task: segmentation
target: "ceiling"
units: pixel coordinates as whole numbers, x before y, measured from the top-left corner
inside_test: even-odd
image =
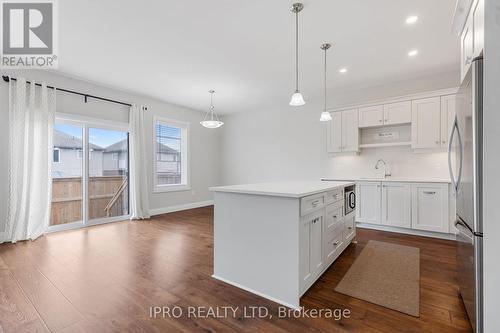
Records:
[[[271,108],[286,105],[294,88],[294,17],[289,8],[293,1],[277,0],[240,0],[182,1],[162,0],[122,1],[98,0],[80,1],[59,1],[59,71],[74,76],[116,88],[135,92],[173,103],[205,111],[209,103],[208,90],[213,88],[217,91],[214,101],[218,113],[229,113]],[[329,52],[329,93],[385,84],[459,69],[459,38],[451,33],[451,24],[456,0],[304,0],[304,8],[300,17],[300,87],[307,102],[317,102],[322,99],[323,72],[323,54],[319,46],[326,40],[334,46]],[[418,15],[419,21],[413,26],[407,26],[404,21],[408,15]],[[415,48],[419,50],[419,56],[411,58],[406,53]],[[344,75],[337,71],[343,66],[349,69]]]

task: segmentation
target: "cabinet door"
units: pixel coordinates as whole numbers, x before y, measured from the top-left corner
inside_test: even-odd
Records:
[[[441,99],[441,148],[448,148],[448,141],[450,137],[453,124],[456,112],[456,95],[450,95],[446,96],[442,96]]]
[[[368,127],[379,126],[383,125],[383,116],[384,112],[383,109],[383,105],[379,105],[377,106],[373,106],[361,108],[359,110],[359,127],[361,128]]]
[[[342,151],[342,112],[331,112],[332,119],[327,128],[327,151],[331,153],[338,153]]]
[[[299,234],[299,256],[300,278],[300,287],[301,291],[307,289],[321,271],[323,267],[322,246],[323,248],[323,232],[322,232],[324,220],[323,214],[323,210],[305,216],[301,220]]]
[[[381,182],[358,182],[356,186],[356,222],[380,224],[381,214]]]
[[[393,125],[398,124],[411,123],[411,102],[409,101],[402,102],[389,104],[384,105],[384,125]]]
[[[461,36],[461,77],[463,81],[467,72],[471,64],[473,57],[473,24],[472,11],[468,18],[465,26]]]
[[[357,152],[359,149],[359,135],[358,116],[358,112],[357,108],[352,110],[342,111],[342,150],[345,152]]]
[[[441,148],[440,125],[440,108],[441,106],[440,97],[434,97],[436,98],[431,98],[416,100],[412,101],[412,123],[411,127],[412,143],[412,148]]]
[[[449,211],[448,184],[427,184],[412,184],[412,229],[449,233]]]
[[[407,183],[391,182],[382,183],[382,224],[399,227],[404,227],[411,228],[411,185]]]
[[[473,57],[477,57],[480,56],[482,51],[483,51],[484,45],[484,0],[476,0],[475,5],[474,3],[472,8],[473,28]]]

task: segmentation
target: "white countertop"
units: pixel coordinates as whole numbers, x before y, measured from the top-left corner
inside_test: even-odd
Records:
[[[326,181],[373,181],[396,182],[403,182],[426,183],[451,183],[450,179],[439,179],[423,178],[397,177],[377,178],[362,178],[364,177],[359,178],[339,177],[334,177],[330,178],[324,178],[321,180]]]
[[[287,197],[299,198],[335,189],[335,188],[344,187],[355,184],[351,181],[311,181],[309,182],[281,182],[249,184],[227,186],[215,187],[211,187],[209,191],[218,192],[226,192],[248,194]]]

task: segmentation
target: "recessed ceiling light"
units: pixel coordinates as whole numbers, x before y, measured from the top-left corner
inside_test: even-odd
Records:
[[[412,50],[408,52],[408,56],[413,57],[417,55],[418,55],[418,50],[414,49],[416,50]]]
[[[406,20],[406,24],[411,25],[417,22],[418,20],[418,16],[409,16]]]
[[[338,70],[340,71],[338,72],[342,73],[346,73],[347,72],[347,68],[342,68]]]

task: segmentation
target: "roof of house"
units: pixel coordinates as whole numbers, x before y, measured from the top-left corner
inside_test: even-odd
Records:
[[[104,149],[104,152],[108,153],[115,152],[121,152],[126,151],[128,147],[127,144],[127,139],[124,139],[120,141],[113,144],[109,146]],[[178,151],[163,144],[159,143],[157,143],[158,145],[157,150],[162,153],[170,153],[174,154],[179,152]]]
[[[54,130],[53,142],[53,146],[57,148],[76,149],[82,149],[83,143],[81,139],[58,130]],[[103,150],[105,149],[95,144],[89,143],[89,148],[96,150]]]

